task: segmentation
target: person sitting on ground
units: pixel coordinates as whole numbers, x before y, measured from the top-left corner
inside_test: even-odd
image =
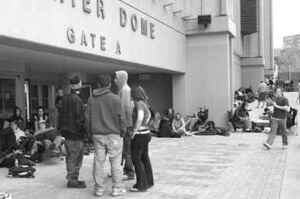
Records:
[[[233,117],[233,122],[242,123],[243,123],[243,128],[245,132],[250,132],[252,128],[252,122],[250,121],[249,114],[248,109],[247,111],[248,104],[245,100],[236,110]]]
[[[34,116],[34,124],[35,130],[34,134],[36,137],[36,139],[42,143],[46,151],[50,151],[54,155],[58,155],[62,152],[61,151],[60,149],[64,142],[64,138],[60,135],[59,135],[57,130],[49,125],[49,119],[48,115],[44,113],[44,111],[43,107],[38,107],[38,114]]]
[[[8,119],[11,121],[16,121],[21,130],[25,130],[25,122],[23,118],[22,117],[22,112],[20,108],[16,106],[14,110],[13,116],[12,116]]]
[[[172,118],[170,118],[170,112],[171,111],[167,110],[162,118],[159,126],[159,130],[158,137],[169,137],[176,138],[180,137],[179,135],[174,133],[173,131],[172,133],[172,121],[171,123]]]
[[[12,129],[10,126],[10,124],[9,120],[4,120],[2,125],[3,127],[0,132],[0,167],[5,167],[9,168],[13,166],[14,165],[14,161],[12,158],[8,157],[7,156],[13,152],[17,147],[16,138]]]
[[[28,159],[26,159],[24,155],[25,155],[27,151],[30,151],[34,143],[33,139],[30,139],[27,134],[18,127],[18,125],[17,121],[11,121],[9,122],[7,119],[4,123],[3,127],[5,127],[1,130],[0,137],[0,166],[9,168],[15,166],[14,164],[14,160],[17,159],[23,163],[24,164],[33,166],[35,164]]]
[[[257,108],[264,108],[265,104],[266,96],[268,94],[269,90],[269,88],[267,84],[265,83],[267,82],[261,81],[259,85],[258,86],[257,92],[258,94],[258,101]]]
[[[255,100],[255,95],[251,87],[250,87],[246,89],[245,88],[245,93],[247,102],[250,103],[254,102]]]
[[[172,129],[173,133],[179,136],[180,137],[186,135],[185,122],[183,118],[180,113],[176,113],[172,123]]]
[[[154,116],[154,118],[152,118],[149,124],[149,127],[151,131],[154,135],[158,135],[159,131],[159,128],[161,120],[161,116],[159,112],[156,112]]]

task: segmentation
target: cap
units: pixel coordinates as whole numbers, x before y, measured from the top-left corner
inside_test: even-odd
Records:
[[[74,84],[73,85],[75,84],[79,84],[81,80],[80,79],[78,76],[75,76],[70,79],[70,84]]]

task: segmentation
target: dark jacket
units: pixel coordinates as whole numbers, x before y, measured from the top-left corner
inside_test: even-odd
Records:
[[[75,140],[82,140],[85,138],[84,119],[84,106],[82,101],[78,95],[73,91],[72,90],[71,94],[64,96],[62,100],[62,106],[59,110],[58,128],[61,132],[62,136],[66,138],[66,139]]]
[[[0,158],[1,158],[10,153],[17,148],[17,144],[15,135],[13,131],[9,126],[8,128],[7,128],[0,130]]]
[[[122,135],[125,133],[126,125],[124,120],[125,116],[124,112],[122,109],[120,97],[112,93],[107,87],[103,89],[95,89],[92,96],[88,99],[88,105],[86,115],[86,119],[88,131],[93,134],[103,135],[114,134]]]

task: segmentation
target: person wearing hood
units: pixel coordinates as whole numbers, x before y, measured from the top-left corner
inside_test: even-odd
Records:
[[[126,126],[124,118],[124,114],[119,96],[112,93],[110,89],[111,85],[111,79],[110,75],[99,75],[97,78],[97,88],[93,90],[93,95],[88,99],[88,103],[86,115],[86,119],[88,131],[92,134],[95,150],[94,164],[93,171],[93,175],[95,186],[95,196],[99,197],[103,196],[105,187],[104,184],[105,176],[104,165],[107,155],[109,158],[112,175],[112,196],[121,196],[125,191],[122,181],[122,169],[121,164],[123,142],[122,138],[126,130]]]
[[[124,136],[123,141],[122,164],[125,159],[125,163],[124,167],[123,172],[126,176],[126,180],[133,180],[134,178],[134,167],[132,162],[131,153],[131,144],[132,122],[132,110],[131,93],[131,89],[128,85],[127,83],[128,79],[128,73],[125,71],[118,71],[116,72],[115,73],[115,77],[114,82],[117,86],[119,95],[121,100],[121,105],[123,110],[125,114],[125,118],[126,128],[127,130]]]
[[[85,182],[79,180],[79,172],[82,165],[83,158],[84,152],[84,140],[86,136],[84,129],[84,105],[81,99],[76,92],[81,88],[81,81],[78,76],[74,76],[74,77],[70,79],[70,84],[71,90],[70,94],[63,96],[60,110],[59,111],[58,130],[65,139],[66,157],[67,179],[68,180],[67,187],[70,188],[85,188],[86,186]]]

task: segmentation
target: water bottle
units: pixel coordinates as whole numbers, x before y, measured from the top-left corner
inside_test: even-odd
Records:
[[[17,158],[15,160],[15,167],[19,167],[19,162]]]

